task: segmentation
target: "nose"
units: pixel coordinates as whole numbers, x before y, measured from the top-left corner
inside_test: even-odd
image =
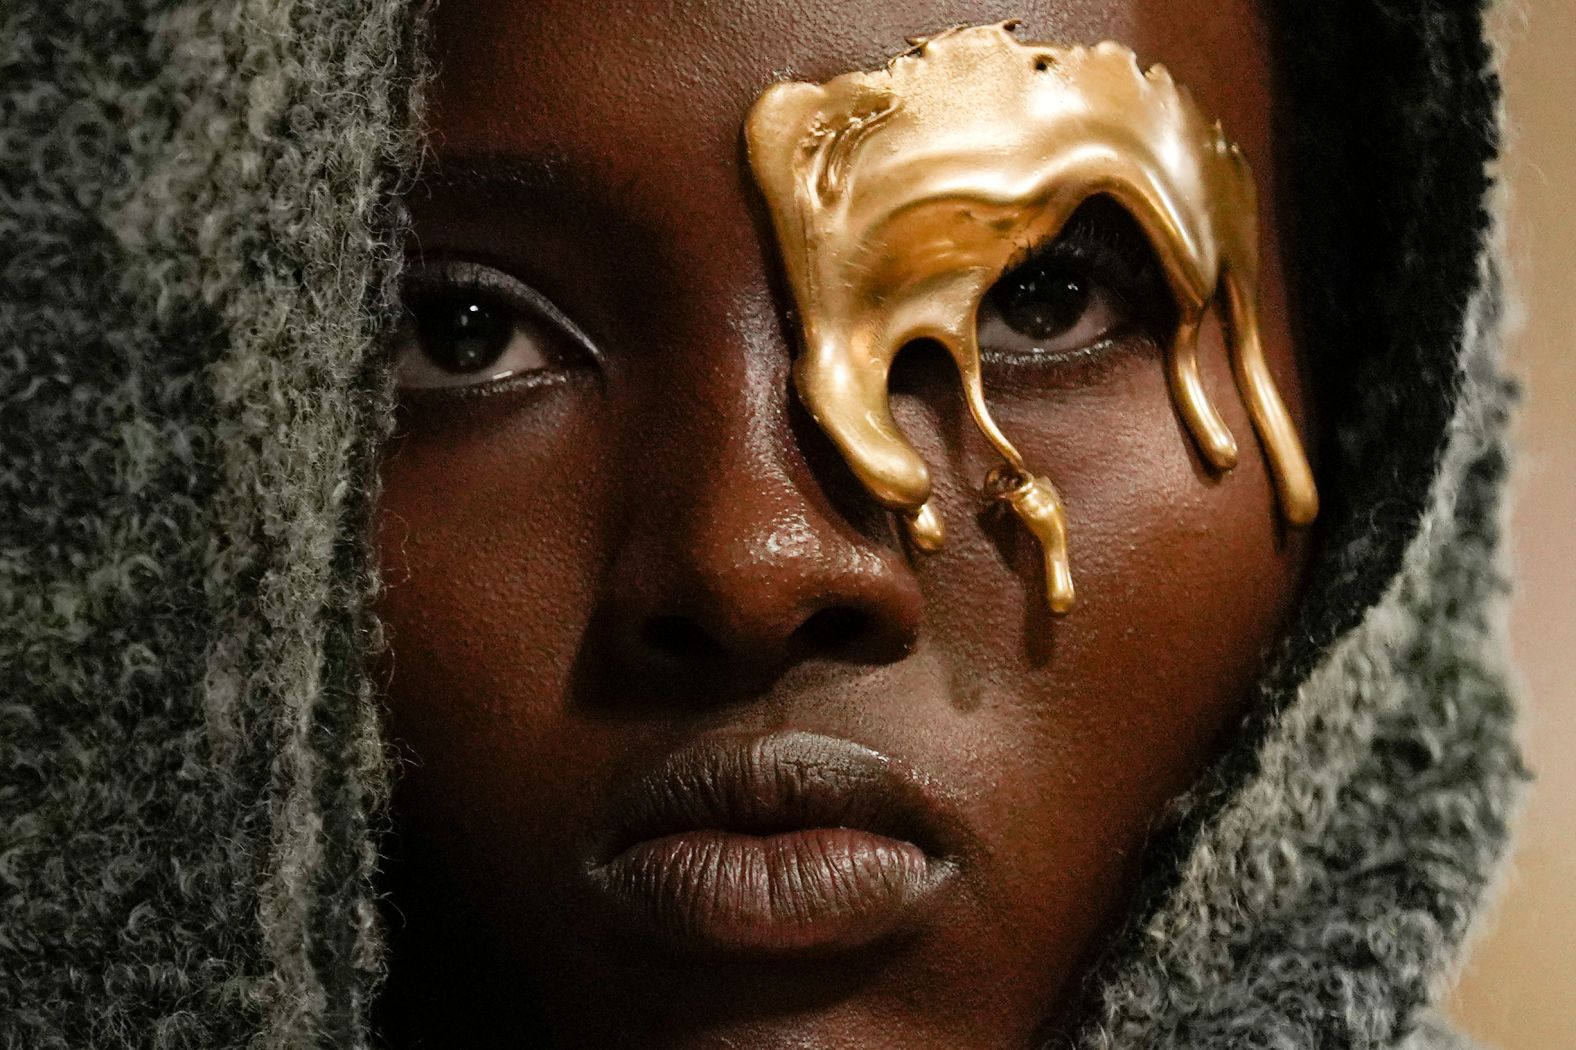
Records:
[[[789,355],[773,316],[753,326],[734,317],[726,347],[714,337],[704,367],[670,371],[662,382],[684,384],[684,392],[658,387],[647,400],[641,434],[638,498],[626,507],[625,527],[604,593],[604,622],[611,629],[616,653],[642,670],[713,672],[754,680],[811,659],[870,664],[895,661],[914,649],[923,606],[918,581],[888,517],[865,498],[842,499],[836,489],[854,485],[834,450],[794,405],[788,381]]]
[[[622,653],[638,662],[676,669],[739,670],[753,675],[776,673],[795,661],[815,658],[867,663],[897,660],[912,649],[920,623],[920,595],[912,574],[891,550],[883,550],[824,514],[778,479],[733,485],[719,473],[716,492],[686,507],[672,530],[643,531],[623,546],[615,573],[616,627]]]

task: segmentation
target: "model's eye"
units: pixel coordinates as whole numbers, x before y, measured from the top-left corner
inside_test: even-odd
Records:
[[[405,319],[398,334],[396,371],[398,384],[408,390],[482,385],[587,361],[585,338],[560,312],[537,293],[500,271],[471,263],[447,263],[413,267],[404,284]]]
[[[1174,306],[1155,254],[1134,218],[1113,201],[1102,197],[1090,201],[1077,210],[1054,241],[1035,250],[1025,261],[1004,273],[983,300],[977,319],[982,356],[1000,364],[1050,363],[1069,354],[1103,343],[1130,331],[1156,336],[1173,323]]]
[[[1071,270],[1054,260],[1034,260],[1005,274],[982,303],[978,319],[979,344],[998,354],[1063,354],[1091,345],[1110,335],[1124,320],[1115,294],[1090,275]]]
[[[408,345],[401,347],[397,370],[399,386],[410,388],[460,386],[500,379],[549,366],[551,362],[542,345],[541,332],[533,331],[511,307],[470,294],[424,295],[408,303]]]

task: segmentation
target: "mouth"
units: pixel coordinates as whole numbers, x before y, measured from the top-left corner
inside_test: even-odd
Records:
[[[819,954],[859,949],[916,927],[954,879],[963,826],[933,785],[903,764],[850,741],[803,732],[767,736],[707,738],[686,747],[626,782],[615,796],[609,832],[586,867],[590,884],[619,924],[676,948],[707,953],[757,955]]]

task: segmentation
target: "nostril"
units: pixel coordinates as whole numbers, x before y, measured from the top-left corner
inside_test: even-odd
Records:
[[[819,609],[800,624],[792,634],[795,647],[812,652],[833,653],[844,652],[871,632],[872,624],[870,615],[862,610],[844,605],[836,605]]]
[[[722,647],[702,626],[692,619],[682,616],[660,616],[649,620],[642,630],[642,639],[649,648],[669,657],[685,659],[705,658],[721,655]]]

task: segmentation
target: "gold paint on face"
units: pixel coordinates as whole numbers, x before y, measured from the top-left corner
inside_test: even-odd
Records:
[[[804,350],[793,370],[798,394],[873,497],[905,517],[913,543],[922,550],[937,550],[945,535],[926,464],[896,426],[888,401],[888,371],[897,352],[917,338],[944,345],[957,365],[972,419],[1005,461],[984,481],[986,494],[1009,503],[1043,546],[1050,609],[1066,613],[1074,599],[1063,504],[1052,482],[1033,471],[995,423],[984,399],[976,317],[983,297],[1029,246],[1052,240],[1082,202],[1105,194],[1132,213],[1156,251],[1179,312],[1166,363],[1173,398],[1204,459],[1219,473],[1236,465],[1237,443],[1203,389],[1196,344],[1206,310],[1219,298],[1236,380],[1270,464],[1283,517],[1294,526],[1308,525],[1317,514],[1317,496],[1306,456],[1265,363],[1257,321],[1258,229],[1253,175],[1241,153],[1157,64],[1144,73],[1129,49],[1107,41],[1092,48],[1019,43],[1004,23],[949,30],[921,41],[879,71],[847,73],[820,85],[787,81],[769,86],[747,116],[746,135],[752,171],[767,201],[803,328]]]

